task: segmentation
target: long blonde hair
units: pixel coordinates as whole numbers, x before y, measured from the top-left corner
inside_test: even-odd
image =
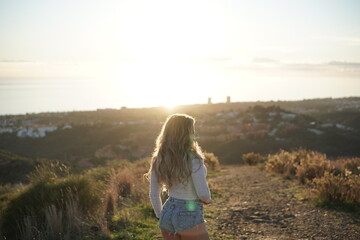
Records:
[[[204,156],[200,147],[194,138],[195,130],[194,126],[195,124],[195,119],[189,115],[176,113],[169,116],[163,126],[156,140],[156,145],[152,157],[150,168],[147,174],[144,175],[149,179],[149,178],[153,169],[159,182],[169,188],[175,183],[185,183],[191,175],[191,160],[197,158],[203,162]]]

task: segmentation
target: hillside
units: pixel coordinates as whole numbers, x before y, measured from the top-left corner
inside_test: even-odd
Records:
[[[317,119],[323,122],[327,122],[335,124],[337,123],[340,124],[356,129],[359,131],[360,129],[360,112],[353,111],[349,110],[343,110],[345,111],[341,111],[326,113],[318,114],[314,116]]]
[[[24,183],[28,181],[26,177],[26,173],[27,174],[34,170],[35,165],[40,161],[35,161],[31,159],[17,155],[8,151],[0,150],[0,184],[12,183],[13,184],[20,183]]]
[[[277,240],[300,239],[339,239],[356,240],[360,235],[360,223],[359,219],[348,214],[323,208],[317,208],[311,205],[309,201],[304,200],[301,196],[301,188],[292,182],[271,177],[267,175],[256,167],[232,165],[224,167],[224,174],[210,180],[214,185],[217,190],[217,195],[215,195],[214,203],[204,207],[204,212],[211,238],[215,240],[252,239],[272,239]]]
[[[359,116],[358,97],[348,99],[319,99],[289,102],[268,102],[201,104],[179,106],[171,110],[162,108],[126,109],[109,109],[94,111],[55,113],[47,113],[12,116],[1,116],[0,143],[0,148],[30,158],[44,158],[61,161],[70,164],[76,169],[90,168],[104,164],[109,159],[126,159],[133,160],[150,156],[154,146],[154,141],[166,117],[173,112],[182,112],[195,116],[197,121],[196,125],[197,137],[200,144],[205,150],[213,152],[221,158],[223,163],[238,163],[241,155],[248,152],[258,152],[262,154],[271,154],[281,149],[290,150],[301,146],[326,153],[330,158],[342,157],[360,156],[360,132],[357,125]]]
[[[218,158],[212,153],[204,152],[207,171],[207,177],[212,197],[212,204],[204,206],[204,214],[211,239],[357,239],[360,233],[359,222],[360,207],[359,176],[360,158],[330,160],[324,154],[303,149],[292,152],[280,151],[274,155],[262,156],[253,152],[241,157],[243,161],[254,166],[240,165],[221,165]],[[67,167],[60,163],[45,162],[31,172],[30,184],[17,188],[7,185],[0,188],[0,239],[55,239],[55,236],[65,236],[59,239],[87,239],[91,240],[134,239],[142,240],[161,239],[160,232],[157,227],[158,220],[155,215],[149,199],[149,182],[142,177],[149,169],[150,158],[133,161],[117,160],[107,161],[105,165],[86,170],[79,174],[72,174]],[[163,191],[161,196],[163,203],[167,197],[167,193]]]

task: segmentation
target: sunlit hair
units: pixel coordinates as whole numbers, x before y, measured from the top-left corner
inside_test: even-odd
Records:
[[[194,139],[195,130],[194,126],[195,124],[195,119],[189,115],[183,114],[173,114],[168,117],[161,130],[161,131],[156,140],[156,145],[153,154],[150,168],[146,176],[149,179],[152,170],[154,170],[160,184],[164,184],[168,189],[175,183],[185,183],[189,178],[191,174],[191,161],[193,158],[197,158],[203,162],[204,156],[200,147]]]

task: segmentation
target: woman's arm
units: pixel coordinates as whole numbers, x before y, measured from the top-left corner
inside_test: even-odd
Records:
[[[162,208],[162,203],[160,193],[161,195],[161,187],[159,183],[157,182],[157,178],[154,170],[152,170],[150,180],[150,189],[149,194],[150,200],[156,216],[158,218],[160,217],[160,213]]]
[[[209,187],[206,180],[206,168],[202,161],[196,158],[192,160],[192,177],[197,195],[198,195],[199,199],[206,203],[210,203],[211,201],[211,195]]]

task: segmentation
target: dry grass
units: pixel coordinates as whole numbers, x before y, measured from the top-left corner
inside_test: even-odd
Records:
[[[257,165],[257,164],[262,162],[264,161],[264,157],[262,155],[258,153],[251,152],[249,153],[243,154],[242,157],[243,162],[249,165]]]
[[[33,214],[28,215],[23,218],[22,224],[20,224],[20,234],[19,239],[24,240],[34,240],[32,239],[43,240],[51,239],[58,240],[84,239],[88,239],[90,236],[90,225],[86,223],[86,218],[81,212],[79,208],[79,204],[78,200],[74,199],[70,199],[66,204],[65,208],[60,208],[54,205],[53,204],[49,206],[44,208],[45,220],[43,224],[39,224],[39,220],[37,216]]]
[[[331,161],[326,158],[326,155],[315,151],[311,151],[303,149],[301,149],[291,152],[287,152],[283,150],[276,154],[268,155],[268,160],[266,163],[266,170],[280,175],[286,178],[296,178],[300,183],[305,184],[312,188],[311,190],[321,202],[326,203],[334,202],[348,204],[358,207],[360,206],[360,158],[352,158],[348,159],[344,158],[340,158],[335,161]]]
[[[351,174],[347,176],[336,176],[326,171],[322,177],[313,179],[314,188],[313,190],[321,200],[325,202],[332,201],[342,202],[347,203],[360,205],[360,175]]]
[[[306,155],[301,158],[300,157],[300,162],[295,165],[296,170],[296,174],[295,174],[300,183],[304,184],[307,183],[311,183],[311,182],[314,178],[318,178],[323,176],[325,172],[332,172],[334,171],[334,167],[329,160],[326,159],[326,155],[315,151],[309,151]]]
[[[204,153],[205,159],[204,159],[206,167],[211,170],[216,171],[220,169],[220,163],[218,157],[216,157],[213,153],[205,152]]]
[[[294,177],[296,173],[296,169],[295,164],[297,159],[295,154],[290,153],[282,149],[279,152],[279,153],[271,155],[270,154],[267,156],[267,160],[268,159],[266,163],[265,168],[267,171],[276,173],[284,177],[285,178],[292,178]]]
[[[123,207],[128,205],[132,202],[146,201],[148,196],[147,191],[147,185],[143,178],[143,174],[147,172],[148,168],[148,160],[143,160],[142,162],[131,168],[117,169],[119,170],[112,169],[108,176],[106,180],[105,199],[105,206],[104,213],[106,219],[111,219],[114,215],[116,211],[120,211]]]
[[[339,158],[341,159],[337,159],[334,163],[335,166],[340,173],[350,172],[353,174],[360,175],[360,158]]]
[[[24,240],[37,239],[41,240],[50,239],[58,240],[79,239],[131,239],[134,234],[141,239],[152,239],[156,231],[157,220],[150,203],[148,193],[149,183],[142,177],[149,169],[150,159],[142,159],[134,162],[117,163],[114,161],[105,166],[89,170],[80,175],[72,175],[60,164],[41,164],[29,177],[32,182],[12,196],[4,210],[5,218],[1,225],[2,235],[6,236],[6,239],[17,239]],[[209,170],[220,169],[218,158],[211,153],[206,153]],[[165,191],[162,196],[164,201],[167,196]]]

